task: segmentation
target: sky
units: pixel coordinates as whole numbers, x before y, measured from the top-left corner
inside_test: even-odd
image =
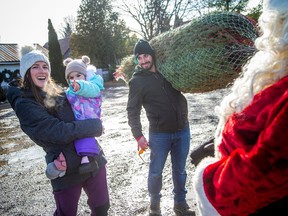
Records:
[[[81,0],[0,0],[1,9],[0,12],[0,43],[16,43],[22,46],[28,45],[32,46],[35,42],[43,46],[48,40],[48,19],[50,18],[53,26],[58,35],[58,39],[60,39],[59,30],[63,30],[62,26],[64,25],[64,18],[67,17],[72,16],[76,18],[78,9],[81,2]],[[254,4],[261,0],[249,0]]]
[[[31,45],[37,43],[43,46],[48,40],[48,19],[50,18],[53,26],[58,35],[58,39],[61,35],[58,34],[58,33],[64,23],[64,18],[70,16],[77,17],[77,11],[82,0],[0,0],[1,9],[0,12],[0,43],[16,43],[21,46],[26,45]]]

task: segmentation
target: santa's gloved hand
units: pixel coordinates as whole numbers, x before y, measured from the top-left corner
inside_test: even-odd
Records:
[[[191,163],[197,166],[202,159],[209,156],[213,157],[214,155],[214,138],[213,138],[208,141],[203,143],[199,146],[193,150],[192,151],[190,155],[191,161]]]

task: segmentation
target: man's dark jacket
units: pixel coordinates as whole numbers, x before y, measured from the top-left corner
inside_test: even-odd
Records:
[[[142,126],[140,120],[142,106],[144,107],[149,123],[149,132],[176,132],[188,126],[188,117],[187,100],[181,92],[173,88],[171,84],[165,79],[161,73],[157,72],[153,72],[140,68],[142,67],[137,66],[133,75],[129,82],[129,91],[127,107],[128,119],[128,123],[131,127],[134,138],[142,137]]]

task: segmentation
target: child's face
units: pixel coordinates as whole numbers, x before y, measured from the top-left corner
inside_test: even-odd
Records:
[[[71,72],[68,77],[68,78],[70,81],[77,80],[86,80],[85,76],[81,73],[77,72]]]

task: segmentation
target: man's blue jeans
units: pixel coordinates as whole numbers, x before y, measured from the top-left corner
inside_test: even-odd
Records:
[[[189,152],[190,146],[190,128],[188,127],[183,130],[172,133],[159,133],[149,132],[149,145],[151,151],[150,156],[150,162],[148,178],[148,189],[151,200],[151,202],[160,202],[162,185],[162,173],[169,151],[171,155],[172,171],[174,200],[174,204],[182,203],[186,201],[186,195],[187,191],[185,186],[186,182],[187,175],[186,170],[186,160]]]

